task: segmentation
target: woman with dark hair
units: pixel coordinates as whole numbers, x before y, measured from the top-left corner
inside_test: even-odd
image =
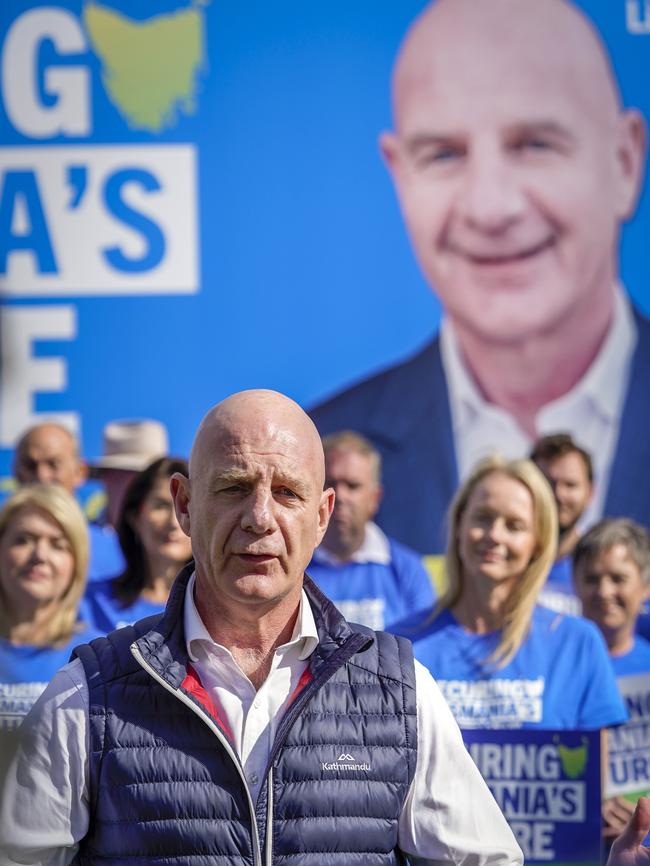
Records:
[[[117,527],[118,538],[127,564],[124,572],[116,578],[89,585],[86,597],[89,613],[98,628],[109,631],[150,615],[163,612],[171,585],[177,573],[191,558],[191,544],[178,523],[168,482],[174,473],[188,474],[188,463],[181,458],[163,457],[155,461],[133,479],[126,491]]]

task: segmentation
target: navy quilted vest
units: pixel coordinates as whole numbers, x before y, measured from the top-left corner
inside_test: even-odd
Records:
[[[90,691],[90,832],[81,845],[76,864],[132,864],[136,866],[258,866],[285,863],[292,866],[384,866],[406,862],[397,848],[398,821],[415,769],[417,746],[415,682],[411,643],[390,635],[350,626],[307,577],[305,583],[321,641],[278,730],[260,797],[254,804],[227,732],[188,661],[183,630],[182,604],[191,566],[179,574],[162,619],[153,617],[76,649],[84,666]]]

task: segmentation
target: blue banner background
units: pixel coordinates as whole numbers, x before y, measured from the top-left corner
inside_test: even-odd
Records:
[[[85,456],[100,454],[102,426],[109,418],[154,417],[166,422],[173,452],[187,453],[198,421],[208,407],[233,390],[255,386],[279,388],[307,404],[417,348],[437,329],[441,308],[418,272],[377,143],[378,132],[390,125],[389,84],[391,66],[402,35],[423,1],[285,2],[214,2],[197,8],[204,20],[207,66],[198,76],[196,113],[179,113],[176,124],[158,133],[132,128],[108,97],[100,76],[100,61],[92,50],[61,60],[46,41],[37,56],[42,71],[53,63],[90,70],[92,134],[38,139],[20,133],[0,102],[0,136],[3,147],[64,147],[68,145],[145,144],[153,151],[161,144],[192,144],[197,156],[199,283],[196,294],[76,296],[62,287],[53,294],[6,298],[5,306],[67,306],[76,317],[76,336],[70,339],[39,339],[32,348],[35,358],[63,358],[66,378],[59,390],[34,394],[34,413],[77,412]],[[606,37],[626,101],[650,116],[649,67],[650,35],[628,32],[631,19],[646,20],[642,1],[581,2]],[[646,252],[650,215],[647,187],[633,222],[624,230],[621,275],[641,310],[650,313],[649,264]],[[106,6],[136,20],[189,7],[186,3],[106,1]],[[0,43],[4,49],[11,25],[28,10],[45,8],[31,2],[5,0],[0,15]],[[11,448],[6,435],[0,449],[0,474],[9,473]],[[81,19],[82,2],[56,4]],[[24,83],[5,74],[3,88],[24,88]],[[15,411],[4,403],[1,412]]]

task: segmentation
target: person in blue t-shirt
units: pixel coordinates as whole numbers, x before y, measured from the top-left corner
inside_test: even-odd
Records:
[[[171,586],[177,574],[191,559],[191,542],[180,527],[175,514],[169,483],[170,478],[177,472],[188,475],[187,460],[162,456],[133,478],[126,491],[117,525],[118,536],[126,564],[124,572],[116,579],[94,582],[88,586],[85,602],[94,625],[104,631],[110,631],[164,610]]]
[[[609,732],[609,773],[605,788],[607,796],[603,810],[606,837],[610,840],[622,832],[633,811],[638,795],[650,793],[650,749],[644,747],[650,722],[650,642],[635,633],[635,625],[640,609],[650,593],[650,538],[643,527],[629,519],[604,519],[590,529],[579,541],[574,552],[574,579],[576,591],[582,603],[584,615],[597,624],[605,639],[619,687],[630,714],[630,721],[620,728]],[[630,750],[630,743],[635,743],[635,750]]]
[[[431,581],[419,555],[385,534],[373,521],[381,500],[381,456],[369,441],[354,431],[342,431],[323,438],[327,486],[334,488],[336,495],[334,509],[328,528],[307,569],[309,575],[342,612],[345,618],[381,631],[407,615],[433,603],[434,598]]]
[[[75,646],[93,639],[101,634],[79,620],[79,605],[85,587],[88,556],[88,537],[85,519],[75,499],[60,485],[35,484],[20,489],[5,502],[0,512],[0,740],[0,752],[6,751],[7,738],[17,727],[57,670],[67,662]]]
[[[446,561],[449,586],[433,611],[423,611],[392,629],[412,640],[416,657],[433,673],[461,728],[531,728],[598,729],[623,722],[626,717],[602,636],[593,623],[536,606],[536,600],[555,555],[557,540],[557,516],[550,487],[535,465],[527,460],[505,462],[499,458],[491,458],[479,464],[457,494],[450,511],[450,534]]]
[[[558,433],[539,438],[532,447],[531,458],[545,476],[552,489],[558,512],[558,547],[555,560],[539,597],[539,603],[553,610],[577,615],[581,613],[580,602],[575,593],[572,577],[572,554],[580,535],[580,524],[591,503],[593,495],[593,466],[590,454],[584,449],[568,433]]]

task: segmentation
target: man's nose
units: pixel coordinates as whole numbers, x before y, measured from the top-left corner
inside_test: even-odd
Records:
[[[342,484],[333,484],[336,496],[335,499],[335,505],[342,503],[346,501],[348,497],[348,489],[347,485]]]
[[[35,481],[42,484],[50,484],[54,482],[55,478],[54,470],[46,464],[37,464],[34,471]]]
[[[270,491],[262,490],[254,490],[245,498],[241,524],[243,529],[258,535],[263,535],[272,531],[274,527],[275,521],[273,514],[273,499]]]
[[[458,202],[458,210],[461,217],[469,227],[491,234],[499,234],[508,228],[524,214],[526,204],[524,192],[517,176],[516,168],[508,164],[506,155],[489,152],[478,152],[470,155]]]

